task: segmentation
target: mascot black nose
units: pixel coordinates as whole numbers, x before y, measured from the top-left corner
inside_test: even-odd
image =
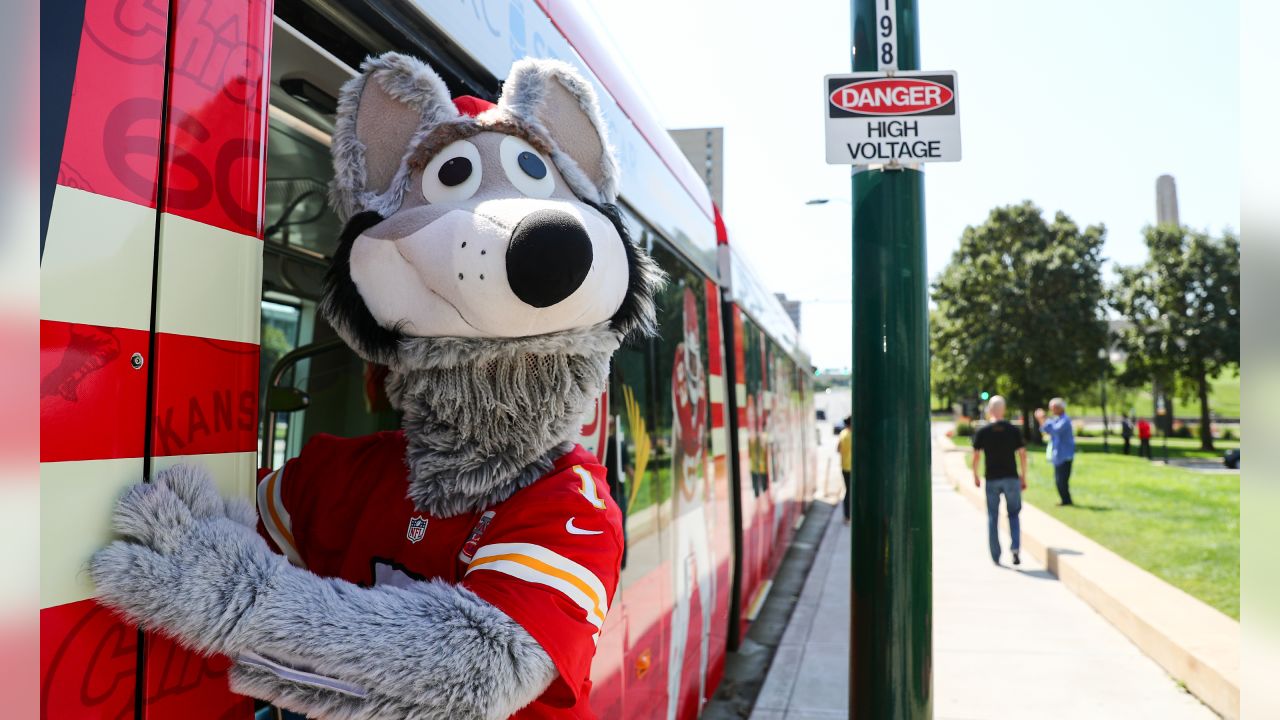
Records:
[[[593,253],[590,239],[584,227],[574,216],[561,211],[546,209],[530,213],[515,228],[506,256],[506,265],[508,281],[513,292],[520,300],[533,307],[544,308],[557,304],[567,298],[582,284],[592,265]]]

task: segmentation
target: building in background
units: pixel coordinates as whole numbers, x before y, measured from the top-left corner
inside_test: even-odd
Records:
[[[789,300],[785,293],[775,293],[775,296],[779,301],[796,327],[797,331],[801,331],[801,309],[802,301],[798,300]]]
[[[713,201],[718,208],[724,210],[723,179],[723,128],[692,128],[686,129],[669,130],[669,133],[678,146],[701,176],[709,191]]]
[[[1179,215],[1175,179],[1170,175],[1166,174],[1158,177],[1156,182],[1157,218],[1157,225],[1171,224],[1175,225],[1179,224]]]

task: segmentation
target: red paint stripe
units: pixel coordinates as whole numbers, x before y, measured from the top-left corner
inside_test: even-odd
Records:
[[[87,720],[116,720],[133,717],[135,694],[138,632],[92,599],[41,609],[40,614],[41,718],[72,718]]]
[[[746,372],[745,363],[744,340],[743,335],[744,331],[742,313],[738,305],[731,305],[731,312],[734,330],[734,343],[735,367],[737,368],[738,376],[745,383]],[[745,405],[737,408],[739,427],[745,427],[747,422]],[[731,388],[736,402],[737,390],[736,385]],[[738,378],[734,378],[736,384]]]
[[[90,0],[85,7],[85,19],[57,184],[155,208],[161,120],[168,2],[111,2],[104,0]]]
[[[721,428],[725,427],[725,418],[724,403],[711,403],[711,426],[714,428]]]
[[[145,436],[147,370],[133,368],[129,359],[135,353],[147,355],[149,333],[145,331],[42,320],[40,324],[40,458],[42,462],[137,457],[142,456]]]
[[[260,0],[245,2],[211,2],[207,0],[176,0],[177,14],[170,57],[171,66],[169,132],[163,211],[250,236],[262,237],[268,87],[266,81],[270,49],[271,3]]]
[[[706,308],[708,331],[708,340],[710,348],[708,370],[710,375],[723,375],[724,359],[724,346],[722,340],[722,332],[719,288],[714,281],[706,278]]]
[[[157,456],[255,451],[257,444],[257,406],[260,350],[259,345],[165,333],[159,333],[156,344],[156,380],[152,454]]]

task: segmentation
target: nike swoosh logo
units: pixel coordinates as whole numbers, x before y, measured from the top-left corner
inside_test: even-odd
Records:
[[[568,533],[576,535],[595,535],[602,534],[604,531],[598,531],[586,530],[576,527],[573,523],[575,518],[571,517],[566,521],[565,528]]]

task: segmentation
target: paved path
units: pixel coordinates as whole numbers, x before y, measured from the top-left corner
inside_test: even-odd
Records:
[[[985,516],[960,496],[942,476],[933,481],[934,623],[934,691],[936,720],[1107,720],[1208,720],[1217,717],[1178,685],[1113,627],[1028,556],[1020,568],[992,566],[986,547]],[[755,720],[796,720],[847,717],[850,534],[835,514],[751,716]],[[941,473],[942,462],[935,458],[934,470]]]

